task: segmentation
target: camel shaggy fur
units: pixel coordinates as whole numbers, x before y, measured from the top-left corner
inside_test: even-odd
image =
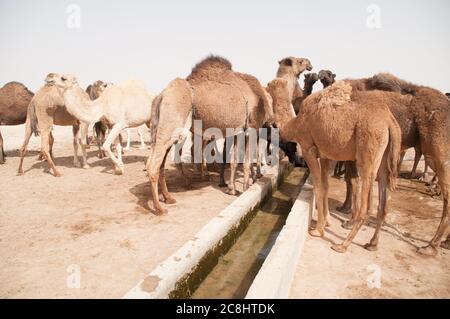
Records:
[[[351,231],[342,244],[336,244],[331,247],[338,252],[344,252],[350,244],[362,225],[368,217],[368,206],[370,189],[379,169],[380,165],[385,165],[387,174],[383,179],[391,188],[395,186],[401,139],[399,126],[390,111],[384,98],[375,92],[362,92],[354,91],[350,85],[340,81],[329,87],[317,93],[311,95],[304,101],[300,112],[297,117],[293,117],[293,109],[290,104],[288,84],[282,79],[276,79],[269,84],[269,91],[274,100],[274,110],[276,122],[280,124],[280,134],[282,138],[299,143],[302,149],[303,155],[312,174],[318,210],[318,217],[316,229],[310,231],[311,236],[323,236],[328,214],[328,175],[330,160],[349,161],[355,161],[360,176],[352,180],[357,190],[355,196],[356,210],[356,221]],[[383,222],[380,217],[374,237],[378,236],[379,227]]]
[[[139,126],[150,121],[151,113],[151,106],[154,97],[147,91],[143,82],[134,80],[131,80],[120,84],[107,87],[98,99],[91,101],[88,96],[79,86],[76,78],[71,75],[61,75],[55,78],[56,85],[62,95],[67,109],[73,116],[86,123],[95,123],[101,120],[107,121],[111,131],[103,144],[103,149],[113,161],[116,174],[123,174],[124,170],[124,166],[122,160],[122,148],[119,137],[120,132],[125,128]],[[116,157],[113,153],[110,146],[114,142],[118,156]]]
[[[9,82],[0,89],[0,125],[17,125],[24,124],[26,120],[27,110],[29,104],[34,95],[26,86],[18,82]],[[6,155],[4,151],[2,135],[0,131],[0,164],[4,164]]]
[[[82,163],[82,168],[88,168],[86,157],[86,140],[88,125],[81,123],[74,117],[68,113],[61,95],[55,85],[55,81],[60,75],[53,73],[49,73],[45,80],[46,84],[37,92],[29,104],[25,126],[25,133],[24,142],[20,151],[20,161],[18,171],[19,176],[23,174],[23,163],[26,153],[28,144],[32,134],[41,135],[41,151],[44,155],[53,172],[54,176],[59,177],[61,175],[54,164],[52,150],[54,139],[51,132],[54,125],[69,126],[73,126],[74,165],[79,167],[80,163],[78,159],[78,146],[81,145],[83,162]]]

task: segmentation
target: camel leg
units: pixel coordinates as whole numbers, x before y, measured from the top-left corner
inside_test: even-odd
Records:
[[[73,125],[73,140],[74,158],[73,163],[75,167],[80,167],[80,163],[78,157],[78,139],[80,127],[79,124],[75,124],[77,125]]]
[[[450,250],[450,233],[447,237],[447,239],[441,243],[441,247],[445,249]]]
[[[119,160],[113,153],[111,149],[111,145],[113,141],[116,141],[116,139],[120,142],[116,144],[116,148],[121,142],[119,136],[119,135],[121,131],[126,126],[121,123],[116,123],[112,128],[102,147],[105,152],[106,152],[113,162],[115,171],[115,174],[119,175],[123,174],[124,168],[123,170],[123,165]],[[120,150],[121,151],[117,150],[121,157],[122,148],[120,145]]]
[[[322,178],[321,168],[317,159],[318,152],[315,146],[308,148],[302,146],[303,151],[303,156],[310,170],[314,187],[314,191],[316,199],[318,215],[316,229],[311,229],[309,232],[311,236],[318,237],[323,237],[324,233],[324,229],[326,224],[325,220],[324,207],[323,205],[324,201],[324,191],[323,187]]]
[[[28,119],[28,115],[27,118],[25,125],[25,132],[24,141],[22,146],[20,150],[20,159],[18,171],[18,175],[23,175],[23,162],[27,151],[27,147],[32,134],[32,132],[29,117]]]
[[[150,182],[153,205],[156,215],[162,215],[167,213],[167,209],[163,208],[159,202],[158,190],[158,186],[160,171],[164,168],[163,164],[164,158],[173,143],[170,140],[166,143],[157,143],[151,146],[150,150],[150,154],[148,158],[146,166],[148,175]]]
[[[159,184],[166,204],[174,204],[177,202],[176,201],[170,194],[167,187],[165,175],[165,164],[167,156],[170,150],[170,147],[166,152],[163,161],[161,165],[159,176]]]
[[[81,123],[80,125],[80,129],[79,133],[80,135],[79,140],[80,142],[79,143],[81,147],[82,153],[82,167],[84,168],[88,168],[90,167],[88,163],[87,162],[87,154],[86,150],[88,147],[88,143],[86,143],[88,134],[89,125],[84,123]]]
[[[378,191],[379,199],[377,215],[377,225],[372,238],[369,243],[364,246],[367,250],[372,251],[376,251],[379,239],[379,234],[387,213],[388,186],[388,178],[387,162],[388,158],[384,158],[378,172]]]
[[[205,150],[206,145],[208,141],[204,140],[202,142],[202,155],[200,169],[202,179],[209,179],[209,172],[208,172],[206,163],[204,154],[203,153],[204,149]]]
[[[346,161],[348,162],[344,162],[345,168],[344,178],[346,183],[346,197],[344,202],[342,206],[336,208],[338,211],[346,214],[351,213],[352,203],[352,178],[356,176],[357,174],[354,161],[352,162]]]
[[[369,199],[374,179],[379,170],[387,146],[387,144],[383,147],[379,147],[377,154],[371,154],[363,149],[358,152],[356,158],[357,171],[361,177],[357,179],[361,182],[355,184],[356,188],[352,188],[355,194],[354,211],[354,218],[353,216],[354,223],[352,228],[346,239],[344,240],[342,244],[333,244],[332,249],[341,253],[345,252],[347,248],[352,242],[354,238],[359,231],[361,227],[369,217],[368,212],[370,200]],[[374,144],[379,142],[362,140],[359,141],[360,145],[370,145],[371,142]]]
[[[420,160],[422,156],[422,152],[420,146],[416,146],[415,149],[415,155],[414,162],[412,170],[410,174],[410,178],[412,179],[417,178],[416,174],[416,170]]]
[[[243,166],[244,176],[243,191],[245,192],[249,187],[250,183],[249,183],[251,167],[252,165],[251,150],[250,144],[248,136],[246,136],[245,139],[245,154]]]
[[[325,226],[329,226],[328,219],[329,212],[328,199],[328,192],[329,188],[328,175],[330,167],[330,160],[326,159],[320,159],[321,180],[323,188],[323,212],[324,224]]]
[[[54,160],[53,148],[54,142],[54,137],[52,133],[52,130],[49,135],[49,152],[52,159]]]
[[[176,166],[177,169],[182,176],[184,180],[186,189],[191,189],[192,187],[191,181],[187,174],[186,173],[184,169],[184,167],[183,163],[177,163]]]
[[[226,160],[227,150],[226,137],[223,145],[223,149],[222,156],[223,157],[222,162],[220,166],[220,174],[219,187],[226,187],[227,185],[225,182],[224,174],[225,172]]]
[[[125,129],[125,130],[127,134],[127,143],[125,147],[126,148],[123,148],[124,151],[128,151],[130,149],[131,141],[131,130],[132,129],[129,128]]]
[[[104,157],[106,155],[105,154],[102,149],[102,145],[104,142],[106,134],[106,130],[102,123],[100,122],[98,122],[94,124],[94,129],[96,134],[96,140],[98,148],[98,156],[100,159]]]
[[[400,175],[402,164],[403,161],[406,154],[406,150],[403,150],[400,155],[400,158],[398,166],[398,171],[399,175]]]
[[[0,133],[0,164],[4,164],[5,162],[5,156],[3,144],[3,138],[1,134],[1,130]]]
[[[230,150],[230,179],[228,185],[228,189],[227,193],[231,195],[236,195],[235,182],[235,177],[238,164],[237,161],[237,147],[236,135],[235,137],[234,135],[232,144]]]
[[[354,223],[352,228],[349,234],[345,240],[340,244],[335,244],[331,247],[334,250],[341,253],[345,252],[347,248],[351,243],[363,224],[367,220],[368,216],[367,212],[368,208],[368,198],[370,191],[371,185],[374,180],[369,177],[361,177],[361,185],[356,192],[358,197],[357,202],[362,204],[355,207],[355,212]]]
[[[41,129],[41,148],[44,155],[50,167],[53,172],[55,177],[60,177],[61,173],[58,171],[50,154],[50,143],[51,127],[46,129]]]
[[[437,254],[438,247],[440,246],[442,239],[445,235],[446,231],[450,228],[449,203],[450,199],[450,160],[441,159],[435,159],[436,163],[436,171],[438,178],[438,182],[441,188],[441,194],[443,198],[443,211],[440,223],[437,230],[435,235],[428,245],[419,249],[418,252],[425,255],[429,255],[433,256]]]
[[[138,127],[138,132],[140,139],[141,144],[140,149],[142,150],[146,149],[146,147],[144,139],[144,131],[143,127]]]

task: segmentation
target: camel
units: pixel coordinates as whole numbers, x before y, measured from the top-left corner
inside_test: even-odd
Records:
[[[41,151],[46,159],[52,170],[55,177],[62,176],[54,163],[52,151],[54,140],[52,132],[53,125],[68,126],[73,126],[74,165],[79,167],[80,163],[78,157],[78,146],[81,146],[82,152],[82,168],[88,168],[86,157],[86,139],[88,126],[80,122],[67,112],[63,99],[55,85],[55,80],[59,75],[55,73],[49,73],[46,78],[44,86],[35,94],[28,107],[27,116],[25,126],[25,133],[24,142],[20,151],[20,161],[18,171],[18,175],[23,175],[23,162],[27,151],[27,147],[32,134],[41,135]]]
[[[106,133],[108,128],[107,123],[101,122],[103,121],[99,121],[94,124],[94,129],[98,151],[98,156],[100,159],[107,155],[102,151],[102,146],[104,142],[106,137]],[[97,99],[106,88],[112,84],[98,80],[93,83],[86,88],[86,92],[87,92],[91,100]]]
[[[27,110],[29,104],[34,95],[26,86],[18,82],[9,82],[0,89],[0,125],[17,125],[24,124],[26,120]],[[0,164],[4,164],[6,155],[4,151],[3,140],[0,130]]]
[[[318,76],[323,86],[323,88],[325,88],[331,85],[335,82],[336,74],[329,70],[320,70]]]
[[[110,128],[109,134],[102,146],[104,150],[113,161],[115,174],[120,175],[124,173],[124,165],[122,161],[122,147],[120,143],[119,135],[122,130],[129,127],[136,127],[150,121],[151,113],[151,107],[154,96],[147,91],[143,82],[135,80],[131,80],[115,85],[107,87],[98,99],[92,101],[86,93],[80,87],[76,78],[72,75],[60,75],[55,78],[56,86],[63,97],[68,112],[81,121],[87,123],[95,123],[101,120],[107,121]],[[117,158],[111,150],[111,145],[114,141],[117,153]]]
[[[301,96],[298,96],[295,100],[293,106],[294,104],[294,109],[297,115],[299,113],[302,102],[310,95],[312,94],[314,84],[320,79],[316,73],[307,73],[309,74],[305,74],[304,83],[304,85]]]
[[[389,109],[387,99],[376,92],[360,92],[354,89],[347,83],[339,81],[323,90],[309,96],[302,104],[301,112],[295,117],[290,101],[288,82],[282,79],[274,79],[268,86],[272,97],[275,117],[275,121],[280,129],[280,136],[287,140],[294,141],[300,144],[304,156],[312,175],[318,210],[318,218],[316,228],[310,230],[310,235],[322,237],[327,224],[328,208],[328,175],[330,160],[347,161],[355,161],[360,177],[353,178],[352,182],[357,190],[355,197],[355,223],[347,238],[340,244],[334,244],[331,248],[338,252],[345,252],[362,225],[368,217],[368,206],[370,189],[380,166],[387,168],[379,170],[387,174],[378,177],[392,189],[395,188],[398,161],[400,152],[401,132],[398,124]],[[379,227],[383,221],[381,217],[378,221]],[[373,236],[378,236],[378,227]]]
[[[234,72],[230,62],[222,57],[210,56],[195,65],[186,80],[180,79],[173,80],[155,100],[153,105],[151,130],[152,134],[150,153],[147,163],[147,172],[149,176],[155,213],[159,215],[167,213],[167,209],[163,208],[158,202],[158,180],[166,203],[176,203],[175,199],[168,193],[164,173],[164,164],[168,151],[173,144],[179,142],[182,130],[189,129],[191,122],[190,118],[202,120],[202,131],[211,128],[216,128],[225,136],[233,140],[231,147],[231,158],[230,162],[231,174],[228,193],[233,195],[236,193],[235,186],[235,174],[237,166],[237,152],[234,140],[237,131],[249,128],[258,129],[271,120],[273,112],[262,87],[258,80],[251,75]],[[250,175],[250,149],[246,143],[244,166],[244,190],[248,188]],[[227,136],[226,128],[231,128],[235,130],[231,135]],[[194,133],[202,136],[203,132],[194,132]]]
[[[418,252],[425,255],[436,255],[441,242],[449,228],[450,222],[449,210],[450,186],[450,101],[444,94],[434,89],[409,83],[390,74],[379,74],[367,79],[348,80],[356,90],[372,92],[378,90],[379,94],[389,94],[392,98],[389,104],[391,110],[400,125],[402,132],[402,149],[419,145],[425,157],[425,161],[436,174],[443,199],[443,213],[436,233],[427,246],[420,248]],[[379,212],[381,206],[385,206],[386,199],[381,198],[379,204]],[[351,187],[347,186],[347,197],[352,197]]]

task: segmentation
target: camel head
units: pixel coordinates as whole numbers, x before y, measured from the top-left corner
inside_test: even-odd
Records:
[[[314,68],[308,58],[298,58],[294,57],[290,56],[292,57],[287,57],[279,61],[279,72],[281,68],[282,69],[287,69],[291,72],[298,78],[305,70],[310,71]]]
[[[315,82],[317,82],[319,79],[319,77],[317,73],[307,73],[309,74],[305,74],[305,77],[304,82],[305,86],[313,86]]]
[[[336,74],[335,74],[329,70],[321,70],[318,75],[320,80],[324,87],[326,87],[334,83],[335,81]]]
[[[61,75],[57,74],[53,77],[53,81],[58,88],[59,89],[64,92],[68,89],[78,86],[78,82],[76,77],[72,75],[68,74],[63,74]]]
[[[55,80],[60,76],[58,73],[50,73],[46,76],[45,80],[46,84],[55,84]]]

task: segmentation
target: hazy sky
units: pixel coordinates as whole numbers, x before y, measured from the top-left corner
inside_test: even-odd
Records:
[[[223,55],[231,61],[235,70],[254,74],[265,84],[273,78],[280,58],[290,55],[310,58],[316,72],[323,68],[332,69],[340,78],[369,76],[378,72],[387,71],[414,82],[434,87],[446,92],[450,92],[450,0],[364,1],[347,0],[341,1],[285,1],[281,0],[263,1],[226,0],[218,1],[174,0],[154,1],[100,1],[0,0],[0,85],[13,80],[22,82],[35,92],[42,84],[48,72],[73,73],[83,86],[100,79],[117,83],[130,77],[144,80],[152,92],[157,93],[174,77],[186,77],[194,64],[210,53]],[[367,26],[368,6],[373,3],[380,8],[381,28],[372,29]],[[80,7],[80,29],[67,28],[69,15],[66,11],[72,2]]]

